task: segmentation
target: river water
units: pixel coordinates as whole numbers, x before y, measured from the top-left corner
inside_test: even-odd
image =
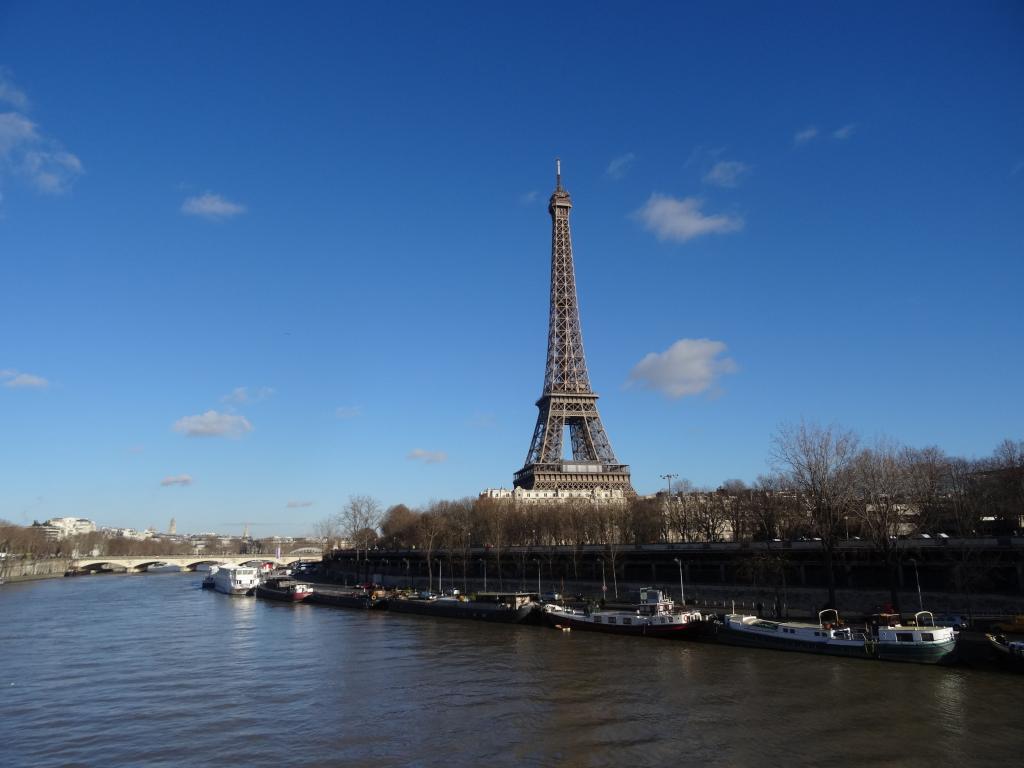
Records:
[[[48,580],[0,587],[0,766],[460,766],[464,765],[617,766],[637,765],[816,766],[838,761],[865,766],[1018,766],[1024,751],[1024,678],[990,672],[828,658],[661,640],[627,638],[314,606],[278,604],[202,591],[198,574],[153,574]]]

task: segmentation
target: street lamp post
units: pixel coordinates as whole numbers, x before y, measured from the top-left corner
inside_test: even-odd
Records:
[[[484,592],[488,591],[487,590],[487,564],[485,559],[482,558],[478,561],[481,563],[483,575]]]
[[[913,565],[915,573],[915,578],[919,601],[919,611],[923,611],[923,600],[920,583],[916,559],[911,558],[909,562]]]
[[[537,599],[540,600],[541,590],[541,561],[535,557],[534,562],[538,565],[537,582]]]
[[[604,558],[598,558],[601,564],[602,578],[602,596],[603,600],[606,597],[607,589],[605,570],[605,563]]]
[[[683,566],[681,560],[678,558],[674,558],[674,561],[677,565],[679,569],[680,590],[681,594],[681,604],[685,607],[686,602],[685,597],[683,574]]]
[[[442,567],[442,562],[441,558],[437,558],[436,561],[438,565],[438,593],[443,595],[443,591],[442,578],[443,574]]]
[[[407,573],[407,586],[411,587],[411,581],[410,562],[408,558],[402,558],[405,565],[405,569]]]
[[[672,480],[678,477],[678,474],[672,473],[664,474],[659,476],[666,480],[668,485],[668,496],[671,497],[672,491]]]

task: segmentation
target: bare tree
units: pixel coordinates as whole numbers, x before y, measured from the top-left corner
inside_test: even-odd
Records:
[[[382,520],[382,506],[375,498],[365,495],[352,495],[340,513],[340,522],[342,530],[351,541],[356,551],[358,561],[360,548],[365,556],[369,548],[374,542]]]
[[[802,421],[797,425],[781,425],[773,438],[771,456],[775,469],[786,473],[793,485],[806,501],[816,531],[821,538],[828,589],[828,607],[836,607],[836,589],[833,562],[838,535],[844,516],[849,512],[854,490],[852,466],[859,442],[857,434],[834,425],[824,427]]]
[[[329,552],[337,546],[341,537],[341,526],[337,515],[331,515],[315,522],[313,525],[313,538],[317,540],[325,552]]]
[[[858,501],[856,514],[861,522],[861,527],[884,563],[890,590],[890,601],[898,613],[900,606],[898,576],[900,561],[899,537],[904,529],[909,508],[906,495],[908,471],[906,460],[907,454],[893,441],[880,439],[873,448],[863,450],[857,455],[853,465]]]

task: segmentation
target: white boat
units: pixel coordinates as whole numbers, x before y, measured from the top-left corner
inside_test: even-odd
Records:
[[[626,607],[595,610],[581,610],[550,604],[544,606],[543,611],[548,624],[557,628],[655,637],[694,638],[706,628],[701,613],[677,609],[672,601],[659,590],[652,588],[640,589],[639,602]]]
[[[843,624],[834,608],[819,612],[818,624],[799,622],[776,622],[749,615],[727,614],[717,634],[717,640],[726,644],[862,658],[923,663],[949,663],[955,659],[956,640],[952,627],[935,627],[931,612],[923,611],[916,614],[913,625],[902,625],[895,614],[883,614],[874,618],[869,631],[856,631]]]
[[[876,655],[879,659],[891,661],[907,661],[921,663],[951,663],[956,657],[956,636],[952,627],[936,626],[932,612],[920,611],[914,615],[914,623],[910,625],[903,625],[897,622],[886,625],[880,624],[875,632],[874,642]]]
[[[855,632],[841,622],[836,610],[828,609],[819,613],[819,620],[817,624],[793,621],[779,622],[767,620],[754,615],[727,614],[717,634],[717,641],[731,645],[854,657],[871,658],[871,650],[867,643],[869,637],[863,632]]]
[[[260,582],[258,569],[247,566],[226,565],[219,568],[214,575],[213,579],[215,591],[231,595],[244,595],[251,594]]]

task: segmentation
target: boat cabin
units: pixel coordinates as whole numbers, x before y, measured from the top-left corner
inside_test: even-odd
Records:
[[[954,630],[950,627],[935,627],[933,613],[926,611],[915,613],[913,625],[894,624],[878,625],[876,639],[881,643],[900,643],[917,644],[948,643],[955,639]]]

